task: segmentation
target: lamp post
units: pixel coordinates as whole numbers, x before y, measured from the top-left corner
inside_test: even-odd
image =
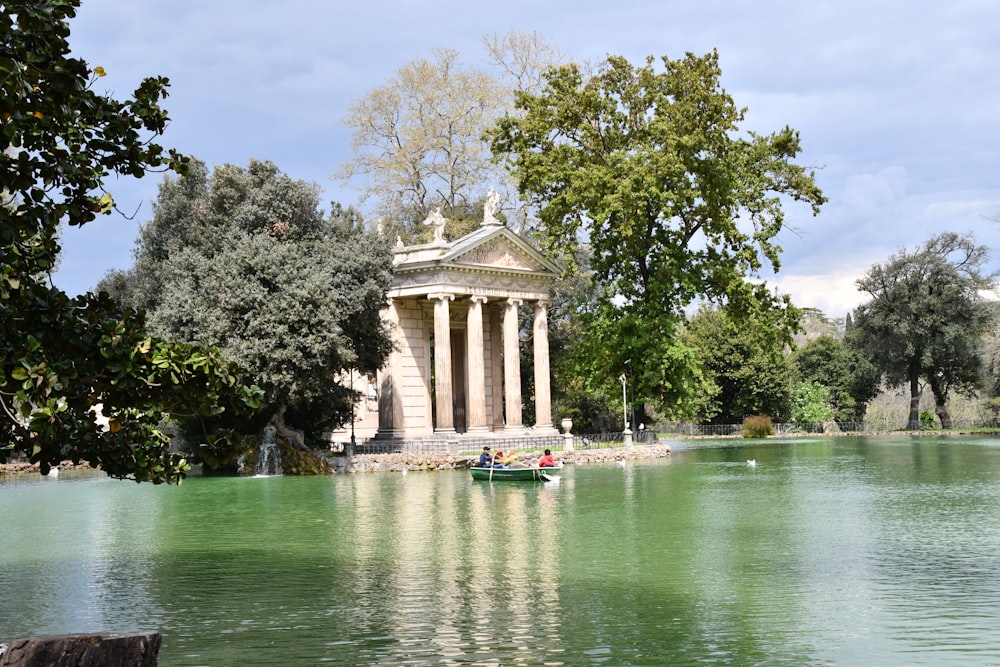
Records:
[[[627,378],[624,372],[618,377],[622,384],[623,394],[623,421],[624,425],[623,438],[623,443],[625,447],[632,447],[632,433],[629,428],[627,400]]]
[[[628,431],[629,425],[627,415],[627,392],[626,387],[627,379],[624,373],[618,377],[622,385],[623,395],[623,421],[624,429]]]
[[[351,425],[350,448],[349,457],[353,457],[355,450],[356,443],[355,428],[355,411],[356,405],[352,397],[351,404]],[[353,367],[350,370],[350,388],[353,396],[354,387],[353,374]]]

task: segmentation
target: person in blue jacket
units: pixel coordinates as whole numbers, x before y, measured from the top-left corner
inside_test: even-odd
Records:
[[[479,458],[478,467],[487,468],[492,466],[493,458],[490,452],[490,446],[485,446]]]

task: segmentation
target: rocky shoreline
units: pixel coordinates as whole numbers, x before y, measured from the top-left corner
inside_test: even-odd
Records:
[[[429,471],[471,467],[479,457],[450,455],[446,453],[394,453],[357,455],[353,457],[333,456],[325,457],[334,473],[346,474],[376,472]],[[613,463],[618,461],[668,457],[672,448],[667,444],[660,443],[653,445],[637,445],[629,448],[621,447],[597,449],[576,450],[572,452],[554,451],[555,460],[568,464],[590,464]],[[39,474],[39,465],[23,462],[0,464],[0,475]],[[64,461],[58,466],[58,470],[89,469],[87,463],[75,464],[70,461]],[[541,453],[534,453],[521,459],[526,466],[532,464]]]
[[[446,453],[428,453],[424,454],[396,453],[383,454],[357,455],[349,459],[345,457],[329,457],[331,465],[337,473],[428,471],[471,467],[479,458],[475,457],[450,455]],[[553,455],[557,462],[569,464],[584,464],[613,463],[618,461],[667,457],[671,451],[670,445],[661,443],[654,445],[638,445],[627,448],[623,447],[596,449],[576,450],[572,452],[554,451]],[[520,457],[521,462],[527,465],[533,464],[541,454],[537,452]]]
[[[13,475],[34,473],[39,474],[39,465],[21,461],[0,464],[0,476],[8,474]],[[79,464],[66,460],[53,467],[52,471],[65,470],[85,470],[90,469],[90,465],[84,461]]]

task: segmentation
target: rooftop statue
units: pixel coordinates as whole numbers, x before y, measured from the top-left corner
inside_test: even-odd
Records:
[[[441,244],[445,243],[444,234],[444,229],[447,221],[441,212],[441,208],[437,206],[428,216],[423,223],[426,226],[434,225],[434,238],[433,242],[436,244]]]

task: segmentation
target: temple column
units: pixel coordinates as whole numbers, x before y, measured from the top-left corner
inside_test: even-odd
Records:
[[[451,338],[449,302],[455,297],[451,294],[428,294],[428,298],[434,301],[434,351],[435,359],[434,368],[435,372],[434,385],[436,409],[436,421],[435,432],[454,432]]]
[[[483,311],[483,305],[488,300],[484,296],[472,296],[469,302],[467,318],[467,334],[466,345],[468,377],[467,397],[468,403],[467,409],[468,431],[488,432],[486,421],[485,353],[484,346]]]
[[[498,433],[504,430],[504,404],[503,389],[504,385],[503,350],[503,338],[502,313],[505,306],[495,306],[489,309],[490,323],[490,339],[491,345],[490,354],[491,392],[490,410],[491,414],[491,431]]]
[[[508,299],[505,309],[503,325],[504,359],[504,377],[506,420],[506,430],[520,431],[523,427],[522,422],[522,403],[520,378],[519,340],[518,309],[522,300],[514,299]]]
[[[547,326],[547,305],[545,301],[539,300],[534,303],[533,332],[534,348],[535,412],[536,416],[535,425],[536,429],[555,432],[552,422],[548,331]]]
[[[401,389],[402,385],[402,355],[400,351],[400,321],[396,303],[390,298],[388,306],[383,313],[383,318],[393,337],[393,348],[388,357],[386,365],[379,371],[378,411],[379,423],[377,437],[382,438],[402,437],[403,417]]]

